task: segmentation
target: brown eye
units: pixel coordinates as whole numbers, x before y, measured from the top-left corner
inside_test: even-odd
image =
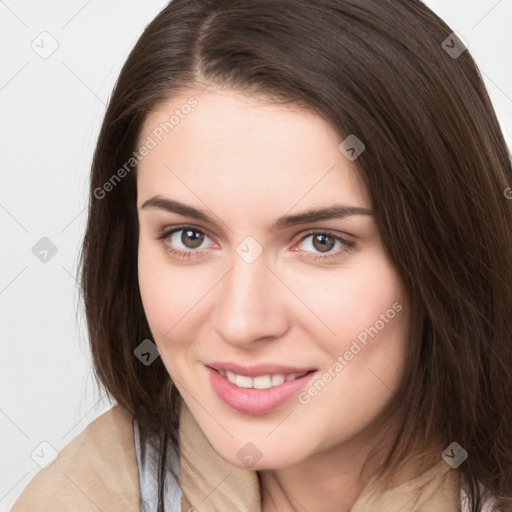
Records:
[[[173,229],[164,228],[157,237],[167,251],[176,257],[185,258],[198,257],[202,255],[204,251],[213,245],[209,236],[200,229],[187,226]],[[208,246],[208,240],[210,240],[210,244]]]
[[[342,257],[344,253],[349,251],[355,246],[353,241],[327,231],[318,231],[316,232],[311,232],[302,238],[299,245],[301,251],[309,254],[309,257],[315,260],[323,260],[325,261],[330,258],[335,258]]]
[[[313,234],[312,244],[314,248],[320,252],[327,252],[331,250],[336,244],[336,240],[334,237],[324,234]]]
[[[180,238],[184,246],[190,249],[194,249],[200,246],[204,240],[204,234],[198,231],[188,229],[184,229]]]

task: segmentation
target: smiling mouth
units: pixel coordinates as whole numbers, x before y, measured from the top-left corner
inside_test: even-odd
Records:
[[[266,374],[253,377],[237,374],[234,372],[227,370],[219,369],[217,370],[213,368],[217,373],[226,378],[231,383],[240,388],[253,389],[268,389],[279,386],[286,382],[294,381],[306,375],[315,371],[316,370],[309,370],[298,373],[290,373],[286,374],[282,373]]]
[[[249,415],[260,415],[268,413],[284,405],[305,387],[317,373],[317,369],[294,367],[288,367],[273,364],[253,366],[241,366],[234,363],[223,363],[215,368],[205,364],[209,377],[210,384],[213,390],[222,401],[232,409]],[[247,374],[234,373],[234,369]]]

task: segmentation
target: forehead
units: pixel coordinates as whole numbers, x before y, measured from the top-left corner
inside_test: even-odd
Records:
[[[140,162],[137,169],[137,180],[139,203],[151,195],[159,194],[193,201],[196,205],[199,198],[207,205],[207,200],[261,214],[262,208],[281,213],[300,201],[302,206],[314,206],[331,202],[343,203],[349,206],[369,206],[367,195],[357,176],[355,163],[347,159],[337,148],[343,140],[322,117],[292,105],[276,104],[262,98],[246,96],[232,90],[201,91],[192,89],[177,95],[160,106],[147,117],[139,137],[139,146],[151,139],[155,146]]]

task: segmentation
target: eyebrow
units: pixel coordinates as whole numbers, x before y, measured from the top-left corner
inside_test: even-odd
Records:
[[[333,205],[317,209],[312,209],[296,214],[283,216],[275,220],[273,224],[273,228],[283,229],[292,226],[325,220],[348,217],[354,215],[374,215],[371,210],[363,207],[357,207],[341,205]],[[207,212],[185,204],[159,196],[154,196],[143,203],[140,209],[153,208],[160,209],[207,222],[211,224],[215,224],[214,220]]]

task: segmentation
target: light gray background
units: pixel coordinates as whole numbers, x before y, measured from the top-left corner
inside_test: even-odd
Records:
[[[79,310],[76,280],[78,253],[85,226],[89,166],[106,103],[125,58],[145,26],[167,2],[158,0],[107,1],[91,0],[32,2],[25,0],[0,1],[0,168],[1,176],[0,197],[1,255],[0,282],[1,340],[0,373],[0,512],[7,511],[40,467],[31,453],[49,453],[48,443],[59,451],[111,405],[95,392],[83,315]],[[481,70],[496,108],[510,147],[512,130],[512,0],[427,0],[427,4],[469,43],[469,48]],[[50,238],[58,252],[44,264],[32,252],[32,247],[43,237]],[[45,54],[57,43],[58,49],[47,59]]]

